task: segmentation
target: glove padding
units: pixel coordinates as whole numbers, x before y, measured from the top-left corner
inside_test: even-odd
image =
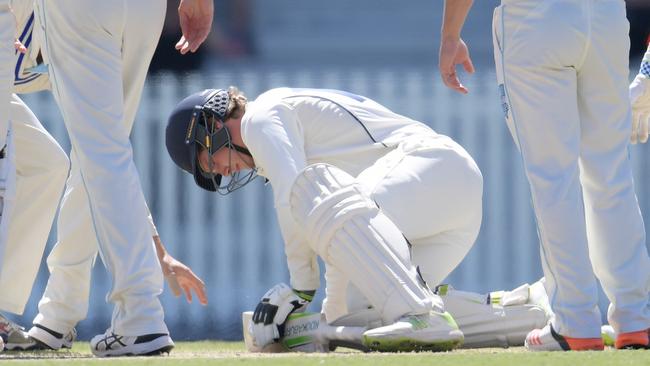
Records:
[[[629,86],[630,98],[632,105],[632,126],[631,143],[636,144],[638,142],[644,143],[648,141],[650,118],[650,79],[646,76],[642,74],[638,74]]]
[[[304,311],[314,296],[306,292],[295,291],[283,282],[271,288],[263,297],[254,312],[250,326],[250,331],[253,336],[253,341],[256,346],[262,348],[269,344],[279,341],[284,332],[284,324],[289,314],[298,311]]]

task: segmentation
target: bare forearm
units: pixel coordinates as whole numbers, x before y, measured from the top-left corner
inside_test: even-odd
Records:
[[[470,9],[473,4],[473,0],[445,0],[443,22],[441,34],[443,39],[448,38],[458,39]]]

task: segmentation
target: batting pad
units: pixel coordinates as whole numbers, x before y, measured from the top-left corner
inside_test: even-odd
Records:
[[[410,261],[407,242],[400,231],[392,221],[384,215],[351,175],[333,166],[325,164],[316,164],[307,167],[300,173],[292,185],[291,194],[291,208],[294,219],[303,228],[304,234],[313,250],[324,260],[327,265],[340,272],[361,292],[381,315],[383,321],[389,324],[405,314],[418,314],[425,313],[432,309],[434,295],[419,280],[415,266]],[[341,314],[329,314],[326,307],[325,312],[328,319],[332,319]]]
[[[456,290],[448,286],[445,294],[441,296],[445,304],[445,309],[451,313],[465,337],[463,348],[496,347],[522,346],[527,334],[534,329],[544,327],[549,319],[543,307],[539,305],[528,302],[528,295],[519,302],[506,305],[499,303],[490,303],[485,295]],[[526,296],[529,289],[526,287]]]

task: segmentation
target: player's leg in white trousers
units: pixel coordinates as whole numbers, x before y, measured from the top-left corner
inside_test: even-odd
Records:
[[[479,230],[482,211],[482,176],[474,161],[464,149],[446,136],[411,140],[381,159],[376,164],[359,175],[358,181],[370,190],[372,198],[403,233],[411,245],[412,261],[417,264],[422,275],[431,287],[438,285],[458,264],[472,247]],[[526,334],[536,326],[543,326],[548,318],[543,308],[529,303],[528,287],[525,298],[506,307],[485,302],[476,303],[460,291],[444,292],[445,310],[451,313],[465,335],[465,347],[521,345]],[[372,328],[382,324],[376,311],[368,310],[369,303],[342,272],[329,270],[327,274],[327,298],[323,307],[339,317],[329,321],[336,325],[364,326]],[[534,289],[542,287],[538,283]]]
[[[79,321],[85,319],[88,310],[89,292],[92,268],[98,251],[98,246],[89,205],[87,192],[83,184],[78,160],[74,149],[71,154],[72,164],[57,222],[58,239],[47,260],[50,273],[47,286],[39,304],[39,313],[34,320],[34,324],[38,324],[61,334],[66,334],[74,328]],[[122,51],[124,64],[131,67],[124,67],[124,116],[122,123],[126,131],[130,134],[144,84],[143,76],[149,66],[140,61],[143,56],[153,54],[155,45],[144,48],[136,42],[125,42]],[[39,333],[37,337],[50,337],[38,329],[32,328],[29,334]],[[60,341],[49,339],[48,346],[59,349]]]
[[[479,169],[469,154],[458,144],[446,136],[438,136],[434,138],[427,137],[417,138],[405,143],[381,159],[376,164],[359,175],[358,180],[370,190],[372,198],[398,227],[411,245],[412,260],[419,268],[424,279],[432,288],[439,284],[461,262],[473,245],[479,231],[482,217],[482,176]]]
[[[560,335],[578,338],[600,338],[600,314],[597,307],[597,286],[595,272],[612,303],[610,321],[618,331],[633,331],[650,327],[650,308],[648,304],[648,292],[650,288],[650,263],[645,245],[644,227],[635,193],[627,149],[631,126],[627,84],[629,39],[624,2],[580,0],[553,2],[529,0],[507,0],[495,12],[494,23],[495,57],[498,78],[508,125],[521,152],[530,186],[541,244],[541,256],[551,306],[555,314],[551,327]]]
[[[12,122],[13,143],[15,147],[16,188],[12,206],[11,214],[2,218],[9,220],[6,237],[6,255],[0,265],[0,293],[4,294],[0,299],[0,309],[21,315],[32,289],[33,283],[40,265],[41,259],[58,205],[68,171],[69,164],[67,156],[53,137],[49,134],[30,110],[17,96],[13,94],[10,111]]]
[[[78,162],[81,182],[85,190],[101,256],[114,281],[108,299],[115,304],[111,329],[116,335],[133,337],[146,334],[168,334],[163,318],[163,312],[158,296],[162,290],[162,274],[157,260],[147,219],[147,210],[138,175],[133,160],[129,134],[149,63],[159,37],[165,11],[165,2],[158,0],[117,3],[70,0],[62,2],[39,2],[39,11],[45,30],[46,60],[50,65],[50,75],[53,85],[53,92],[61,109],[71,140],[75,156],[74,162]],[[61,294],[52,280],[47,288],[52,299]],[[93,256],[87,255],[83,266],[90,266]],[[76,245],[93,245],[93,237]],[[60,301],[50,301],[54,307]],[[106,350],[102,349],[97,352],[104,354]],[[87,254],[93,250],[81,250]]]
[[[10,10],[10,0],[0,0],[0,99],[2,102],[0,105],[0,148],[5,145],[9,119],[10,119],[9,110],[9,103],[13,88],[14,76],[13,71],[15,64],[15,50],[13,46],[16,35],[16,22],[14,17]]]
[[[0,0],[0,145],[0,149],[5,143],[9,120],[9,102],[11,99],[14,78],[13,73],[13,69],[15,65],[15,51],[13,48],[13,43],[15,35],[15,20],[9,6],[10,0]],[[4,254],[4,245],[0,243],[0,263]],[[0,346],[0,351],[4,348]]]
[[[60,334],[67,334],[87,315],[91,274],[98,250],[96,235],[92,225],[92,218],[86,192],[83,184],[74,150],[71,155],[71,168],[57,219],[57,242],[48,256],[47,261],[49,276],[47,285],[39,303],[39,313],[34,320],[34,323]],[[30,330],[30,334],[40,341],[55,349],[61,348],[63,339],[51,339],[41,330],[35,327]]]
[[[482,209],[482,176],[476,164],[460,145],[445,136],[437,136],[412,139],[380,159],[357,177],[358,182],[364,186],[384,213],[397,226],[409,243],[413,263],[418,266],[421,274],[430,287],[436,286],[458,265],[472,246],[480,228]],[[327,297],[327,302],[337,301],[346,314],[350,310],[342,306],[350,300]],[[357,309],[365,307],[363,302],[351,307]],[[328,281],[328,287],[332,285],[338,286],[338,282]],[[345,295],[346,291],[337,291],[331,293]],[[349,279],[341,278],[341,284],[346,284]]]
[[[374,203],[363,186],[357,183],[354,177],[331,165],[315,164],[304,169],[297,178],[291,190],[291,205],[294,218],[304,230],[305,239],[326,264],[327,295],[328,300],[324,305],[324,312],[328,322],[338,316],[346,313],[345,293],[348,284],[356,288],[379,315],[382,323],[391,325],[367,331],[363,339],[370,348],[386,351],[427,349],[434,350],[448,350],[457,346],[462,340],[462,334],[448,314],[442,314],[442,304],[439,297],[435,296],[420,278],[409,257],[408,245],[400,230]]]
[[[0,0],[0,140],[1,146],[4,146],[9,122],[9,103],[13,87],[13,83],[14,50],[12,46],[15,35],[15,20],[10,10],[9,4],[10,0]],[[5,250],[4,244],[0,243],[0,264],[3,260]],[[4,342],[0,339],[0,351],[4,350]]]

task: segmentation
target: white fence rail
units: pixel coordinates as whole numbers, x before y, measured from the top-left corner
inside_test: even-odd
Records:
[[[167,115],[176,103],[187,94],[205,88],[237,86],[252,98],[266,89],[279,86],[322,87],[343,89],[371,97],[398,112],[427,123],[439,132],[451,136],[465,146],[478,162],[485,178],[483,227],[478,240],[468,256],[446,281],[458,288],[480,291],[512,287],[524,282],[535,281],[541,274],[536,230],[531,210],[527,184],[522,172],[521,162],[503,121],[493,75],[485,70],[468,83],[472,93],[466,96],[456,95],[441,85],[434,70],[427,68],[285,69],[239,67],[208,74],[179,76],[166,74],[150,78],[145,89],[132,136],[136,161],[147,198],[163,239],[172,254],[193,268],[207,283],[210,304],[205,307],[174,298],[167,289],[162,297],[168,324],[175,339],[237,339],[241,336],[240,311],[252,309],[267,288],[278,282],[288,280],[282,242],[277,225],[271,197],[271,187],[258,180],[230,196],[222,197],[204,192],[194,185],[192,178],[178,170],[168,157],[164,144],[164,131]],[[112,308],[103,300],[110,282],[101,265],[94,270],[89,318],[80,324],[80,338],[87,338],[108,326]],[[42,121],[65,147],[70,146],[57,108],[49,94],[36,94],[24,98]],[[646,158],[647,147],[632,147],[639,199],[644,213],[650,211],[647,185],[650,181],[650,160]],[[43,265],[22,323],[29,324],[36,312],[37,303],[47,279],[47,271]]]

